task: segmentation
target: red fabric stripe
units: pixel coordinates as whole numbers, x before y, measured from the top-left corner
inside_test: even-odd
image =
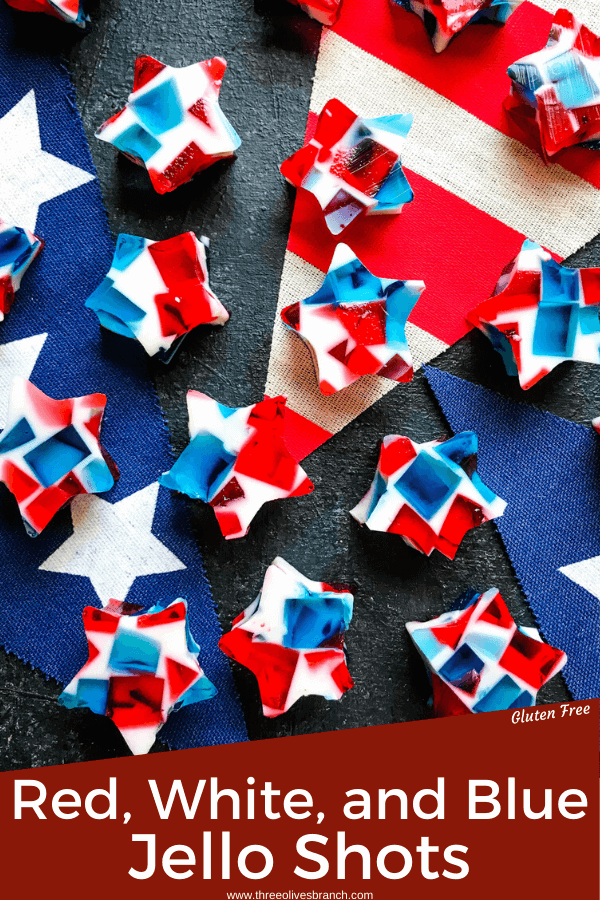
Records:
[[[425,280],[426,288],[409,320],[449,345],[471,330],[465,319],[466,314],[482,301],[489,298],[504,267],[519,252],[524,236],[468,203],[413,172],[406,172],[415,193],[415,201],[405,206],[401,214],[392,216],[361,216],[343,232],[341,238],[377,276]],[[314,198],[304,190],[298,190],[288,249],[323,271],[327,271],[337,242],[328,230]],[[306,135],[314,131],[316,116],[311,114]]]
[[[504,134],[520,139],[503,110],[502,104],[509,91],[510,81],[506,73],[507,67],[518,59],[542,48],[546,44],[553,16],[527,0],[513,14],[505,26],[472,25],[463,29],[443,53],[435,54],[420,17],[384,0],[369,0],[368,6],[361,0],[345,0],[340,20],[333,30],[351,43],[414,78]],[[562,166],[600,187],[600,152],[581,148],[564,151],[558,159]],[[530,145],[537,150],[534,136]]]
[[[284,422],[284,442],[288,450],[297,462],[302,460],[333,436],[330,432],[322,428],[286,406]]]

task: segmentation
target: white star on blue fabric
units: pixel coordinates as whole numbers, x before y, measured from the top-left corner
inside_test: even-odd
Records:
[[[97,495],[78,495],[70,504],[74,532],[58,549],[39,566],[39,570],[89,578],[104,607],[112,600],[124,601],[133,583],[137,577],[173,572],[187,567],[151,532],[160,485],[156,482],[113,504]]]
[[[600,600],[600,556],[597,556],[567,565],[559,568],[559,572]]]
[[[0,344],[0,429],[5,428],[8,409],[8,404],[11,386],[14,378],[22,378],[29,380],[47,337],[47,333],[42,333],[4,344]]]
[[[90,173],[61,159],[42,149],[35,94],[32,89],[0,119],[0,219],[35,231],[40,205],[94,179]]]

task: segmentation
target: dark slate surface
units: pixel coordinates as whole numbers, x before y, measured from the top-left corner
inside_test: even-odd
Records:
[[[102,0],[89,6],[95,25],[83,36],[53,20],[16,13],[24,45],[53,46],[68,59],[114,234],[124,230],[158,239],[191,229],[211,237],[211,283],[233,316],[225,328],[196,332],[170,369],[156,366],[155,380],[177,453],[186,445],[185,392],[191,387],[206,391],[228,405],[245,405],[260,399],[266,378],[270,339],[293,200],[278,173],[278,164],[303,140],[320,28],[282,0],[144,0]],[[453,564],[438,554],[427,560],[393,537],[361,530],[347,513],[368,487],[376,463],[378,442],[385,433],[406,433],[420,442],[449,433],[447,426],[421,372],[410,385],[389,394],[305,461],[305,468],[317,487],[310,496],[269,506],[257,518],[246,540],[223,542],[210,511],[198,503],[193,509],[193,523],[224,629],[257,594],[266,566],[279,554],[313,579],[355,582],[358,587],[354,621],[348,636],[350,667],[357,685],[339,704],[308,697],[276,721],[262,718],[254,676],[236,666],[234,670],[251,739],[427,718],[427,683],[423,668],[404,631],[403,622],[439,614],[467,587],[498,586],[520,625],[535,625],[493,524],[471,531]],[[218,54],[228,59],[221,104],[244,140],[236,163],[218,165],[170,195],[159,197],[151,190],[145,173],[93,138],[94,129],[123,103],[131,88],[134,57],[143,51],[173,65],[184,65]],[[0,650],[0,770],[124,755],[127,749],[110,721],[90,713],[64,710],[55,703],[61,687]],[[525,396],[529,403],[586,425],[600,410],[600,370],[590,366],[565,364]],[[519,399],[524,399],[481,334],[470,334],[435,362],[441,368]],[[570,699],[560,675],[540,692],[540,703]],[[580,265],[600,265],[600,242],[594,242],[569,262]]]

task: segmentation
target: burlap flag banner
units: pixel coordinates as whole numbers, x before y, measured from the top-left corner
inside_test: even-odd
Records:
[[[321,283],[339,239],[348,244],[373,273],[381,277],[423,280],[427,287],[409,319],[407,333],[416,365],[432,360],[470,330],[464,314],[490,295],[504,266],[516,254],[524,238],[529,236],[563,260],[595,236],[600,228],[600,152],[579,148],[562,153],[559,164],[546,165],[534,148],[518,141],[501,104],[509,91],[508,65],[545,45],[558,3],[548,0],[535,4],[524,1],[504,27],[472,26],[465,28],[442,54],[435,54],[420,18],[385,0],[346,0],[337,27],[323,30],[305,139],[313,135],[317,117],[327,100],[338,98],[358,114],[369,117],[411,112],[415,117],[401,161],[416,197],[399,215],[357,218],[337,239],[328,232],[314,198],[301,189],[297,195],[278,302],[266,388],[268,395],[287,394],[289,410],[287,441],[298,459],[306,456],[390,390],[404,388],[378,376],[367,376],[329,398],[320,394],[309,349],[279,320],[281,309],[314,293]],[[600,4],[592,0],[570,0],[569,9],[594,31],[600,34]]]

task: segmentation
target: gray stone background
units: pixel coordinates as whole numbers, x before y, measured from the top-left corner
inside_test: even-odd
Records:
[[[302,143],[321,28],[283,0],[96,0],[88,5],[94,24],[86,35],[46,17],[15,13],[19,41],[30,47],[48,47],[67,58],[114,236],[123,230],[159,240],[190,229],[211,237],[211,286],[232,314],[224,329],[198,329],[170,368],[155,364],[153,375],[177,454],[187,445],[186,390],[199,388],[229,405],[246,405],[260,399],[265,385],[271,334],[294,197],[277,171],[279,163]],[[519,625],[535,624],[493,523],[468,533],[454,563],[436,553],[429,559],[408,548],[398,537],[362,531],[347,513],[369,486],[377,460],[379,439],[387,433],[404,433],[421,442],[450,432],[421,372],[411,384],[390,393],[303,463],[317,490],[310,496],[269,505],[256,519],[246,539],[223,542],[209,507],[193,504],[193,525],[224,631],[257,594],[266,566],[279,554],[311,578],[356,583],[355,617],[348,635],[349,665],[357,686],[337,704],[309,697],[275,720],[263,719],[255,680],[251,673],[234,664],[234,674],[252,740],[428,718],[428,687],[424,669],[403,628],[406,620],[425,620],[443,612],[466,587],[499,587]],[[95,128],[122,105],[131,89],[135,56],[148,53],[173,66],[183,66],[218,54],[229,60],[220,103],[244,141],[235,162],[217,164],[176,192],[161,197],[153,192],[145,172],[93,137]],[[0,649],[0,770],[122,756],[127,748],[110,721],[86,711],[67,711],[55,703],[62,687]],[[600,412],[600,371],[594,367],[567,363],[526,393],[526,402],[585,425]],[[525,399],[481,334],[471,333],[434,362],[443,369],[517,399]],[[540,703],[570,699],[561,675],[539,693]],[[596,240],[568,262],[574,265],[600,265],[600,243]]]

